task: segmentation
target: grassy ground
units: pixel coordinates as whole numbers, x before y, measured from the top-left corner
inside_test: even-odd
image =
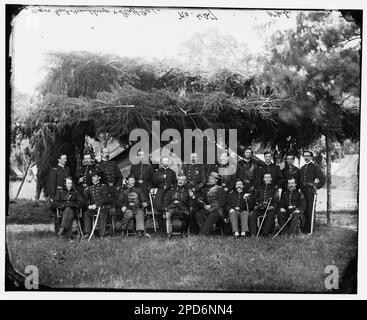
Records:
[[[46,224],[53,223],[53,216],[46,203],[41,201],[39,202],[23,199],[17,199],[15,204],[9,204],[8,216],[6,218],[6,224]]]
[[[325,270],[326,265],[334,264],[339,268],[343,282],[340,287],[342,292],[351,293],[355,287],[356,275],[354,267],[347,265],[356,257],[357,243],[357,232],[352,230],[319,226],[313,237],[279,237],[273,240],[268,238],[258,238],[234,239],[230,237],[192,237],[184,239],[178,238],[168,241],[163,238],[140,239],[132,237],[123,239],[115,237],[103,242],[97,239],[90,242],[76,242],[71,244],[59,240],[50,232],[23,232],[17,233],[7,232],[7,242],[13,267],[21,274],[27,265],[34,265],[39,268],[40,284],[58,288],[97,288],[200,291],[215,290],[251,292],[255,291],[320,292],[329,292],[324,288]]]

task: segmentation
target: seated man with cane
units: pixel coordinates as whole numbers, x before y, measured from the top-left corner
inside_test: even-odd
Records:
[[[235,183],[235,190],[233,190],[228,194],[227,199],[226,211],[229,212],[230,219],[232,227],[233,234],[236,238],[241,236],[245,237],[247,232],[249,232],[248,223],[249,209],[249,205],[248,200],[251,195],[248,191],[244,189],[244,185],[243,180],[237,179]],[[239,232],[239,219],[241,222],[241,235]]]
[[[53,204],[57,208],[62,212],[62,218],[61,225],[60,229],[58,233],[59,236],[66,235],[70,242],[73,240],[72,235],[72,226],[75,214],[78,209],[82,207],[84,202],[82,196],[75,190],[73,180],[71,176],[65,178],[65,189],[57,189]]]
[[[85,230],[85,234],[83,237],[83,239],[89,238],[90,239],[93,233],[97,223],[98,223],[99,227],[99,235],[102,241],[105,237],[106,215],[109,209],[108,206],[111,202],[108,185],[101,183],[101,177],[102,173],[100,169],[96,168],[91,172],[92,185],[85,189],[85,197],[87,204],[87,210],[84,216]],[[97,214],[95,223],[92,227],[92,219]]]
[[[290,235],[296,233],[297,228],[299,224],[300,218],[304,211],[306,207],[306,201],[304,196],[301,191],[297,190],[296,185],[297,185],[295,177],[288,179],[288,183],[287,190],[282,194],[278,209],[278,221],[281,227],[283,233]]]
[[[177,185],[175,186],[167,192],[164,203],[166,219],[166,226],[168,239],[172,239],[172,218],[178,216],[182,221],[182,226],[181,228],[183,237],[187,234],[189,223],[190,212],[189,211],[190,197],[194,194],[192,190],[187,188],[186,183],[186,176],[181,174],[177,178]]]
[[[249,215],[249,227],[251,235],[254,236],[254,235],[258,236],[261,232],[263,236],[268,236],[274,220],[276,214],[275,209],[279,200],[278,190],[272,183],[272,178],[271,173],[265,173],[263,177],[264,184],[259,186],[257,190],[254,193],[252,199],[255,204],[253,211]],[[263,216],[257,234],[256,231],[257,219],[259,216]]]
[[[135,217],[136,226],[136,230],[139,237],[143,237],[145,229],[144,220],[144,210],[148,205],[148,200],[145,194],[141,188],[135,187],[135,177],[131,175],[127,179],[127,188],[119,193],[117,203],[118,207],[124,215],[121,224],[122,232],[122,236],[127,235],[127,229],[130,221]]]

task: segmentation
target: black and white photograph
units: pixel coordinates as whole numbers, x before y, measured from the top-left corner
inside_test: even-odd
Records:
[[[114,6],[95,3],[79,5],[45,4],[6,4],[6,104],[5,189],[5,291],[82,291],[168,293],[315,294],[357,294],[359,283],[359,232],[361,140],[362,44],[363,9],[323,6],[312,8],[273,7],[161,6],[155,4],[140,6],[132,2]],[[216,313],[232,311],[213,309]],[[143,307],[134,314],[144,313]]]

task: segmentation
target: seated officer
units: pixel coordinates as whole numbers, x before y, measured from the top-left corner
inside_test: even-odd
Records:
[[[248,199],[252,195],[244,190],[244,185],[242,180],[237,180],[235,184],[235,190],[233,190],[228,194],[227,199],[226,210],[229,214],[231,222],[233,234],[236,238],[240,236],[239,231],[239,218],[241,222],[241,236],[245,237],[247,232],[249,231],[248,224],[249,206]]]
[[[209,235],[212,230],[213,226],[219,221],[224,219],[224,207],[226,203],[226,193],[222,187],[218,185],[219,176],[217,172],[211,172],[208,180],[208,184],[203,190],[203,197],[198,199],[198,202],[201,206],[201,210],[195,214],[196,220],[201,229],[199,233],[201,235]],[[195,197],[195,195],[192,196]]]
[[[57,189],[53,204],[57,208],[61,211],[62,215],[61,227],[58,234],[60,236],[66,234],[70,241],[72,241],[72,227],[74,216],[77,210],[83,206],[84,201],[80,194],[75,190],[73,181],[72,177],[66,177],[65,182],[65,188],[61,190]]]
[[[103,240],[105,236],[106,214],[108,213],[111,202],[108,185],[101,183],[101,178],[102,172],[96,167],[91,174],[92,181],[92,185],[85,189],[85,198],[87,205],[87,210],[84,215],[85,230],[85,234],[83,238],[88,238],[92,230],[92,222],[93,216],[97,214],[99,208],[100,208],[100,212],[98,220],[99,230],[99,237]]]
[[[297,184],[295,178],[289,178],[288,181],[288,187],[286,191],[282,194],[281,199],[279,203],[278,210],[278,221],[281,227],[286,223],[287,223],[282,232],[282,233],[290,235],[295,233],[301,216],[306,208],[306,201],[304,196],[301,191],[296,188]]]
[[[257,219],[259,216],[263,216],[266,211],[266,216],[262,228],[262,235],[268,236],[272,225],[274,221],[275,213],[275,209],[279,200],[278,190],[272,183],[272,177],[270,173],[265,173],[263,178],[264,184],[259,186],[257,190],[254,193],[252,199],[255,204],[253,211],[250,212],[249,217],[249,227],[251,235],[256,235],[257,223]]]
[[[193,195],[193,192],[187,188],[186,183],[186,176],[182,175],[178,175],[177,180],[177,185],[168,191],[166,195],[164,205],[166,213],[166,224],[168,239],[172,238],[172,218],[178,216],[182,221],[182,235],[186,235],[188,230],[189,222],[189,217],[190,213],[189,211],[190,195]]]
[[[144,210],[148,205],[148,201],[146,196],[142,189],[135,187],[135,177],[130,175],[127,179],[127,188],[119,193],[118,198],[118,206],[124,215],[121,223],[122,231],[122,235],[125,235],[129,223],[135,216],[136,226],[136,230],[139,237],[143,237],[145,228],[144,225]]]

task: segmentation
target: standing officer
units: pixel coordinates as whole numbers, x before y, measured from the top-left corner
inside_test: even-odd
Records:
[[[58,157],[58,164],[56,167],[52,168],[49,174],[46,186],[46,190],[49,196],[51,202],[52,202],[56,194],[57,189],[61,190],[64,188],[65,182],[65,178],[69,176],[70,176],[70,171],[69,167],[66,166],[67,161],[67,157],[66,154],[60,154]]]
[[[92,184],[91,174],[94,168],[94,166],[92,162],[92,158],[91,154],[87,153],[86,152],[83,156],[83,162],[81,167],[76,173],[76,182],[77,180],[76,187],[77,191],[83,196],[84,196],[84,189]]]
[[[150,189],[152,186],[152,179],[154,171],[152,166],[149,162],[145,163],[147,159],[147,154],[146,156],[143,150],[139,150],[137,154],[138,160],[139,158],[139,163],[137,164],[132,165],[130,171],[129,176],[133,176],[135,179],[135,186],[141,189],[144,193],[147,198],[148,198]]]
[[[122,186],[122,182],[123,178],[120,170],[114,161],[109,161],[110,155],[110,151],[106,148],[102,148],[101,153],[101,161],[95,167],[102,172],[103,182],[109,186],[109,192],[115,199],[118,192]]]
[[[224,219],[224,207],[226,203],[226,193],[222,187],[219,184],[218,186],[219,176],[217,172],[211,172],[208,179],[208,185],[204,188],[203,193],[203,197],[198,199],[198,201],[201,205],[201,210],[195,214],[197,223],[201,228],[199,234],[202,235],[209,235],[212,230],[214,224],[215,224],[219,221]]]
[[[83,238],[88,238],[92,230],[92,220],[94,215],[97,214],[98,208],[101,208],[98,220],[99,230],[99,235],[101,239],[104,239],[105,233],[106,219],[106,215],[109,209],[108,205],[112,204],[111,203],[111,198],[109,193],[109,189],[108,185],[101,183],[101,179],[102,173],[97,167],[91,174],[92,180],[92,185],[85,189],[85,197],[87,204],[87,210],[84,216],[85,230],[85,234]]]
[[[124,215],[122,221],[122,235],[125,235],[129,223],[135,216],[136,226],[136,230],[139,237],[143,237],[145,229],[144,224],[144,210],[148,205],[148,200],[145,194],[139,187],[135,187],[135,177],[130,175],[127,179],[127,187],[125,190],[121,191],[118,197],[118,207]]]
[[[311,225],[313,205],[314,197],[318,189],[320,189],[325,183],[325,176],[321,169],[312,161],[313,155],[312,151],[304,151],[303,155],[305,162],[300,171],[300,184],[301,190],[305,197],[306,201],[306,208],[304,212],[304,217],[303,222],[301,226],[301,231],[304,233],[311,233]]]
[[[281,227],[286,223],[289,218],[291,219],[284,228],[282,232],[288,234],[288,235],[296,233],[300,218],[304,211],[306,207],[306,201],[301,191],[296,188],[296,180],[293,176],[287,180],[288,186],[287,190],[282,193],[281,199],[279,203],[278,218],[279,223]]]
[[[253,187],[251,191],[254,191],[255,188],[257,188],[259,180],[258,173],[258,166],[252,159],[253,152],[251,148],[247,147],[244,151],[244,158],[240,161],[238,163],[238,176],[244,183],[245,184],[250,185],[250,183]]]
[[[157,212],[157,218],[159,226],[161,232],[163,232],[164,228],[163,216],[164,206],[164,201],[166,194],[171,188],[177,184],[176,172],[169,168],[169,164],[170,160],[168,156],[163,156],[161,159],[161,165],[159,169],[153,174],[153,183],[156,188],[157,186],[157,192],[154,199],[154,208]]]
[[[190,158],[190,163],[186,164],[183,164],[181,170],[182,174],[186,176],[187,180],[186,184],[189,190],[193,192],[198,199],[204,186],[206,181],[206,172],[204,164],[198,164],[198,157],[197,153],[191,153]],[[195,214],[198,210],[197,201],[191,198],[189,200],[190,202],[189,207],[191,210],[189,218],[190,219],[189,223],[189,227],[190,233],[196,234],[199,232],[199,228],[196,223],[195,218]]]
[[[279,198],[278,190],[272,183],[272,177],[270,173],[265,173],[263,178],[264,184],[260,185],[258,189],[254,193],[252,198],[255,205],[253,211],[250,212],[248,220],[249,220],[249,227],[251,235],[256,235],[257,226],[257,218],[264,215],[267,207],[268,208],[266,216],[263,224],[262,231],[262,235],[268,236],[274,220],[276,212],[275,211]]]
[[[272,162],[272,154],[269,150],[264,153],[264,158],[265,162],[259,169],[259,184],[264,184],[264,176],[266,173],[270,174],[272,179],[272,183],[276,189],[281,188],[284,184],[284,178],[279,166],[273,163]]]
[[[188,189],[186,185],[186,176],[182,175],[178,175],[177,180],[177,185],[173,187],[167,192],[164,203],[164,206],[166,214],[166,226],[168,238],[172,238],[172,218],[178,216],[182,221],[182,234],[184,237],[187,233],[189,224],[189,211],[190,195],[188,194],[194,195],[193,191]]]
[[[228,211],[231,222],[233,234],[236,237],[243,236],[244,238],[249,230],[248,225],[249,208],[249,204],[248,202],[251,195],[248,190],[244,191],[244,185],[242,180],[238,179],[235,184],[235,189],[228,194],[226,207],[227,213]],[[241,223],[241,235],[239,232],[239,219]]]
[[[284,190],[286,190],[288,186],[287,182],[290,178],[294,178],[296,183],[296,188],[299,188],[300,171],[294,164],[294,162],[295,158],[293,154],[289,154],[286,156],[285,163],[286,161],[285,166],[282,170],[282,173],[284,178],[284,182],[282,188]]]
[[[220,162],[212,167],[211,172],[217,172],[219,175],[220,184],[226,192],[232,191],[234,189],[235,183],[237,177],[237,173],[238,173],[237,169],[234,165],[230,163],[229,155],[227,151],[224,152],[220,154]]]
[[[60,154],[58,157],[58,164],[56,167],[52,168],[49,174],[45,188],[48,195],[50,204],[50,208],[53,212],[54,220],[54,226],[56,233],[59,229],[59,220],[56,212],[55,207],[52,203],[56,195],[57,190],[61,190],[64,189],[65,183],[65,178],[71,175],[69,167],[66,166],[67,158],[66,154]]]

